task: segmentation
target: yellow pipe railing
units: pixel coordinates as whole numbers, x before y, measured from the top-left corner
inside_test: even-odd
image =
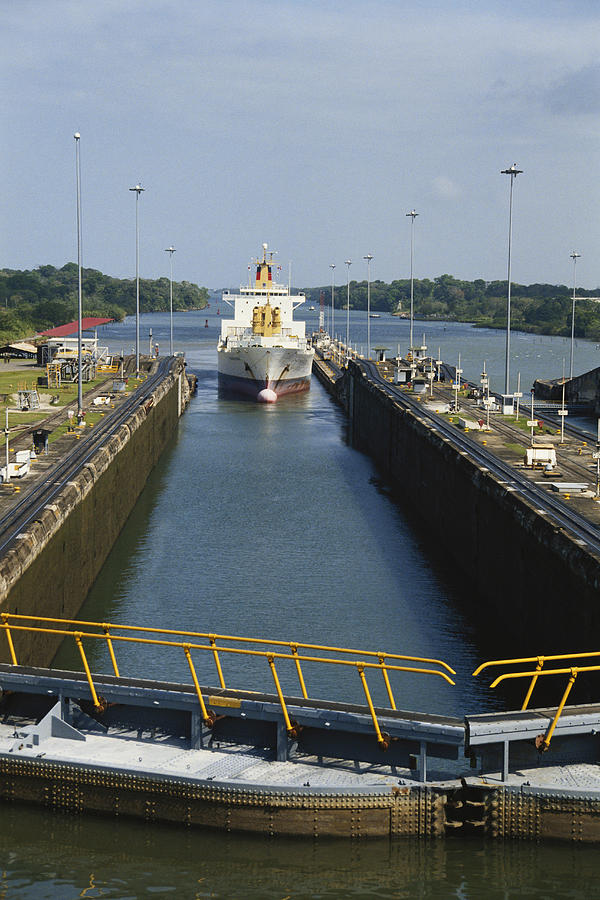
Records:
[[[52,617],[31,616],[3,612],[0,616],[3,620],[13,619],[22,621],[59,623],[65,625],[71,625],[102,628],[108,627],[112,630],[191,637],[243,643],[250,643],[303,649],[350,654],[380,658],[383,651],[372,651],[309,643],[284,641],[275,639],[254,638],[252,637],[199,632],[143,626],[120,625],[113,623],[101,623],[92,621],[64,619]],[[443,660],[401,654],[383,653],[386,658],[406,661],[426,663],[439,666],[452,675],[456,674],[455,670]]]
[[[110,626],[104,623],[103,629],[106,636],[106,640],[110,655],[113,666],[114,674],[119,678],[119,671],[113,646],[110,636],[109,630]]]
[[[484,669],[495,666],[517,665],[531,662],[540,663],[538,662],[565,660],[570,659],[583,659],[587,658],[600,657],[600,651],[587,651],[583,652],[572,652],[572,653],[536,656],[508,659],[487,661],[479,665],[472,673],[474,677],[480,674]]]
[[[473,677],[479,675],[484,669],[492,667],[519,665],[526,663],[533,662],[537,663],[536,668],[531,675],[531,681],[521,708],[522,712],[527,709],[534,689],[545,662],[551,662],[565,660],[571,660],[596,658],[600,658],[600,651],[586,651],[584,652],[578,652],[531,657],[500,660],[487,661],[478,666],[473,673]]]
[[[83,638],[106,641],[115,675],[120,678],[113,642],[184,649],[204,721],[209,725],[215,717],[207,710],[191,655],[192,650],[210,652],[214,659],[221,688],[227,689],[219,654],[225,653],[267,659],[288,733],[293,733],[294,728],[291,722],[275,665],[275,660],[293,660],[296,669],[303,697],[308,698],[301,662],[357,667],[379,744],[387,748],[387,742],[381,731],[366,679],[365,670],[374,669],[381,671],[392,711],[397,709],[389,677],[390,672],[406,672],[440,677],[450,684],[455,684],[448,674],[455,671],[444,662],[427,658],[385,653],[381,651],[359,651],[322,645],[249,638],[178,630],[116,625],[112,623],[101,623],[4,613],[0,613],[0,625],[6,633],[12,665],[18,665],[12,634],[16,632],[39,632],[65,637],[74,637],[80,654],[94,704],[97,708],[101,708],[82,642]],[[320,650],[331,653],[360,655],[377,659],[378,661],[344,659],[299,654],[299,648]],[[217,641],[227,641],[289,648],[290,652],[244,647],[218,646]],[[187,641],[179,641],[140,636],[147,634],[205,638],[208,644]],[[389,661],[416,662],[439,665],[440,669],[410,665],[400,665]],[[50,627],[39,623],[51,623],[55,625],[77,625],[78,629]],[[100,629],[96,631],[80,630],[82,626]],[[124,630],[127,634],[117,634]]]
[[[8,623],[5,620],[2,625],[5,631],[7,638],[12,665],[17,665],[17,660],[10,630]]]
[[[307,692],[298,654],[298,644],[293,644],[289,646],[291,646],[292,654],[294,658],[297,673],[300,685],[303,698],[308,699],[308,694]]]
[[[79,632],[75,632],[74,636],[78,649],[80,653],[90,689],[94,705],[96,708],[100,708],[101,704],[99,702],[86,656],[82,643],[82,634]]]
[[[194,665],[191,657],[190,646],[184,643],[183,648],[191,673],[201,709],[203,718],[206,724],[210,721],[209,715],[207,710],[198,680]]]
[[[369,690],[364,672],[365,664],[359,661],[356,665],[362,684],[376,733],[378,743],[382,748],[387,749],[387,741],[385,740],[381,731]]]
[[[482,664],[473,672],[474,677],[487,667],[498,666],[517,665],[522,663],[533,662],[537,663],[535,671],[515,672],[509,672],[498,675],[489,687],[494,688],[503,681],[525,678],[531,679],[522,707],[522,712],[527,709],[534,688],[539,678],[554,675],[569,675],[569,679],[551,723],[540,746],[540,750],[547,750],[558,722],[562,714],[568,698],[577,677],[580,673],[595,672],[600,672],[600,665],[563,667],[565,668],[544,669],[544,663],[550,661],[600,658],[600,652],[594,652],[590,651],[515,659],[491,661]]]

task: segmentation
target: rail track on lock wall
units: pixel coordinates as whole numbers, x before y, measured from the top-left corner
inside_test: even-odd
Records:
[[[93,456],[122,426],[137,408],[147,403],[156,387],[167,374],[172,362],[172,357],[165,357],[160,360],[155,372],[151,374],[113,411],[93,427],[86,436],[80,439],[65,456],[49,469],[43,478],[26,491],[16,504],[0,519],[0,554],[5,553],[14,543],[19,535],[32,522],[36,520],[44,506],[48,505],[83,468]]]
[[[560,461],[560,469],[563,474],[567,472],[573,481],[588,481],[595,477],[596,465],[590,465],[588,457],[583,456],[581,462],[567,458],[563,455]],[[496,414],[493,421],[493,432],[511,442],[520,444],[529,439],[528,434],[517,426],[505,422],[500,414]],[[591,435],[576,426],[569,426],[565,422],[564,431],[565,437],[569,437],[587,444],[593,443]],[[556,425],[559,431],[560,423],[554,415],[544,412],[543,417],[545,423]],[[445,402],[449,401],[448,388],[446,390],[439,388],[434,392],[436,397]],[[530,406],[520,405],[520,411],[524,417],[530,418]],[[476,387],[472,382],[464,382],[464,384],[472,388]],[[475,410],[466,406],[465,411],[474,414]],[[555,450],[570,449],[558,444]],[[490,392],[490,396],[495,396],[498,400],[501,395]],[[479,419],[479,410],[474,417]]]
[[[507,492],[519,494],[541,513],[545,514],[555,522],[557,527],[565,529],[594,552],[600,554],[600,531],[584,517],[569,508],[559,500],[553,497],[509,464],[504,462],[469,436],[461,433],[453,426],[447,423],[437,414],[425,408],[421,402],[409,396],[399,388],[389,382],[379,373],[376,365],[368,360],[361,360],[356,363],[369,379],[400,406],[411,411],[417,419],[454,445],[461,454],[469,457],[484,470],[489,471],[505,488]]]

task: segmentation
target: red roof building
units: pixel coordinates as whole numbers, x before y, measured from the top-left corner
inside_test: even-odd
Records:
[[[48,337],[65,337],[78,333],[79,325],[78,320],[74,321],[39,333],[39,334]],[[110,318],[88,317],[82,319],[82,331],[90,330],[113,321],[115,321]]]

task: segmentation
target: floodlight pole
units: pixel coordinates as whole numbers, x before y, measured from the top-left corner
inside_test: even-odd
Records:
[[[418,215],[414,209],[405,215],[411,218],[411,238],[410,261],[410,323],[409,352],[412,361],[413,351],[413,338],[414,316],[414,291],[413,268],[414,238],[414,223],[415,219]]]
[[[173,356],[173,253],[177,251],[172,245],[164,251],[170,253],[170,356]]]
[[[349,305],[350,297],[350,286],[349,273],[351,264],[352,264],[351,260],[347,259],[345,263],[347,267],[347,306],[346,329],[346,359],[349,360],[349,319],[350,303]]]
[[[331,296],[331,340],[334,341],[334,292],[335,288],[334,283],[334,271],[337,264],[329,264],[332,271]]]
[[[578,258],[582,255],[573,249],[570,256],[573,260],[573,285],[572,308],[571,338],[570,359],[570,379],[573,379],[574,353],[574,333],[576,290],[576,263]]]
[[[9,451],[9,418],[8,405],[5,411],[5,434],[6,470],[6,482],[10,482],[10,474]]]
[[[371,359],[370,330],[370,265],[373,258],[373,254],[368,254],[363,257],[367,262],[368,275],[367,282],[367,358]]]
[[[511,311],[511,256],[512,234],[512,213],[513,191],[513,184],[515,179],[518,174],[522,174],[523,170],[519,170],[515,164],[505,170],[501,170],[501,174],[506,174],[510,176],[509,215],[508,254],[508,274],[507,297],[507,323],[506,342],[505,365],[505,393],[507,396],[510,392],[510,333]]]
[[[82,423],[83,415],[82,361],[82,283],[81,240],[81,183],[80,160],[80,132],[74,134],[75,145],[76,165],[76,204],[77,210],[76,214],[77,232],[77,254],[78,276],[78,409],[77,414],[78,424]]]
[[[135,346],[136,364],[136,375],[139,375],[140,366],[139,363],[140,354],[139,349],[140,344],[139,325],[140,310],[139,293],[139,202],[139,196],[141,192],[145,190],[139,183],[134,187],[128,189],[136,193],[136,342]]]

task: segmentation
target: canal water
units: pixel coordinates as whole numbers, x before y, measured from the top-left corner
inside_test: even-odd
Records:
[[[465,614],[465,585],[444,551],[400,500],[392,498],[369,459],[347,446],[345,419],[315,379],[310,392],[266,406],[220,399],[217,387],[215,342],[220,319],[213,304],[209,311],[175,315],[175,349],[185,351],[189,369],[199,376],[199,389],[81,611],[82,618],[360,647],[446,659],[457,671],[456,688],[434,677],[405,675],[394,682],[399,707],[459,715],[496,707],[502,701],[469,674],[483,657],[480,643]],[[3,806],[0,834],[0,897],[104,897],[335,898],[400,897],[438,898],[595,897],[600,851],[586,847],[485,844],[476,841],[340,843],[267,840],[88,817],[77,818],[32,808]],[[450,323],[425,326],[448,363],[461,351],[465,377],[477,378],[484,358],[493,378],[503,372],[503,334]],[[563,340],[515,335],[513,343],[527,387],[536,375],[553,378],[566,350]],[[124,674],[189,680],[184,659],[154,648],[146,653],[119,648],[119,666]],[[306,675],[311,695],[360,701],[362,688],[355,672],[340,675],[313,668]],[[273,690],[268,669],[233,658],[224,661],[227,686]],[[371,344],[407,344],[408,323],[384,316],[374,321]],[[131,352],[134,321],[107,327],[99,336],[114,351]],[[168,315],[142,316],[143,350],[150,327],[162,353],[168,351]],[[595,366],[596,345],[578,342],[581,370]],[[196,662],[201,682],[217,683],[209,656]],[[80,666],[71,646],[62,647],[57,664]],[[108,672],[109,661],[97,646],[92,667]],[[365,314],[352,313],[352,328],[359,343]],[[298,691],[291,673],[280,672],[285,689]],[[383,699],[380,686],[371,685],[376,699]]]

